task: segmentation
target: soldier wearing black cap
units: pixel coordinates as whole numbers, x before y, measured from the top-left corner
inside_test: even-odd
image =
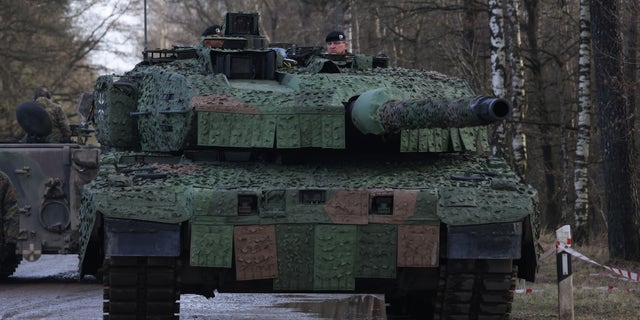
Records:
[[[225,36],[220,25],[212,25],[204,30],[201,36],[201,44],[205,47],[222,48],[224,44],[224,40],[220,39],[214,39],[216,38]]]
[[[346,40],[346,37],[344,33],[340,31],[332,31],[327,35],[325,40],[327,48],[327,53],[329,54],[342,55],[347,54],[348,44]]]
[[[201,36],[205,37],[210,36],[208,37],[217,36],[223,36],[222,27],[219,25],[213,25],[211,26],[210,26],[204,30]]]

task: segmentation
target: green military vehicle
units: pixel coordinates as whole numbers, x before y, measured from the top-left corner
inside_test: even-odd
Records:
[[[178,318],[180,293],[247,292],[351,292],[384,293],[389,315],[437,319],[505,319],[509,316],[516,276],[532,281],[536,272],[537,192],[520,181],[503,160],[488,155],[487,125],[508,119],[511,109],[503,99],[477,96],[465,81],[435,72],[388,67],[386,57],[365,55],[334,56],[322,54],[318,48],[267,44],[259,32],[257,14],[227,13],[222,37],[203,37],[197,46],[144,51],[142,63],[122,75],[103,75],[96,81],[91,112],[84,114],[94,125],[101,150],[70,144],[1,146],[0,160],[19,194],[20,225],[17,253],[28,258],[39,252],[79,252],[81,275],[94,274],[104,280],[104,319]],[[50,180],[60,175],[61,198],[48,199]],[[57,159],[61,163],[41,162],[40,158]]]

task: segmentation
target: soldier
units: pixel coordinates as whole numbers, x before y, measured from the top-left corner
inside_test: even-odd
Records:
[[[201,36],[204,37],[208,37],[223,36],[222,27],[219,25],[213,25],[211,26],[210,26],[204,30]]]
[[[16,192],[7,175],[0,171],[0,263],[4,258],[4,251],[7,244],[14,243],[17,239],[19,227],[19,220],[17,205],[17,197]]]
[[[221,26],[217,25],[212,25],[204,30],[201,36],[202,45],[205,47],[222,48],[224,44],[224,40],[220,39],[210,39],[212,38],[221,37],[224,35]]]
[[[326,36],[325,40],[328,54],[341,55],[347,54],[348,44],[346,40],[346,37],[344,33],[340,31],[332,31]]]
[[[55,103],[51,99],[51,94],[47,86],[43,86],[35,88],[33,100],[45,110],[47,111],[51,118],[52,126],[52,132],[47,138],[48,142],[61,143],[69,142],[71,137],[71,131],[67,117],[61,106]]]

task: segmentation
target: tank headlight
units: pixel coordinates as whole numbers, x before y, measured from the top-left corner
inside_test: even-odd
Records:
[[[371,201],[370,210],[370,214],[375,215],[393,215],[393,195],[384,196],[374,196]]]

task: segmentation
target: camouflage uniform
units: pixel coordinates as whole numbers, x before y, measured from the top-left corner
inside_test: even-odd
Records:
[[[5,243],[13,242],[17,239],[19,227],[19,218],[17,206],[17,197],[16,192],[7,175],[0,171],[0,248],[4,247]]]
[[[71,133],[70,128],[67,117],[63,110],[61,106],[53,102],[47,97],[38,97],[35,101],[40,106],[47,111],[51,118],[52,124],[52,130],[51,134],[47,138],[48,142],[70,142]]]

